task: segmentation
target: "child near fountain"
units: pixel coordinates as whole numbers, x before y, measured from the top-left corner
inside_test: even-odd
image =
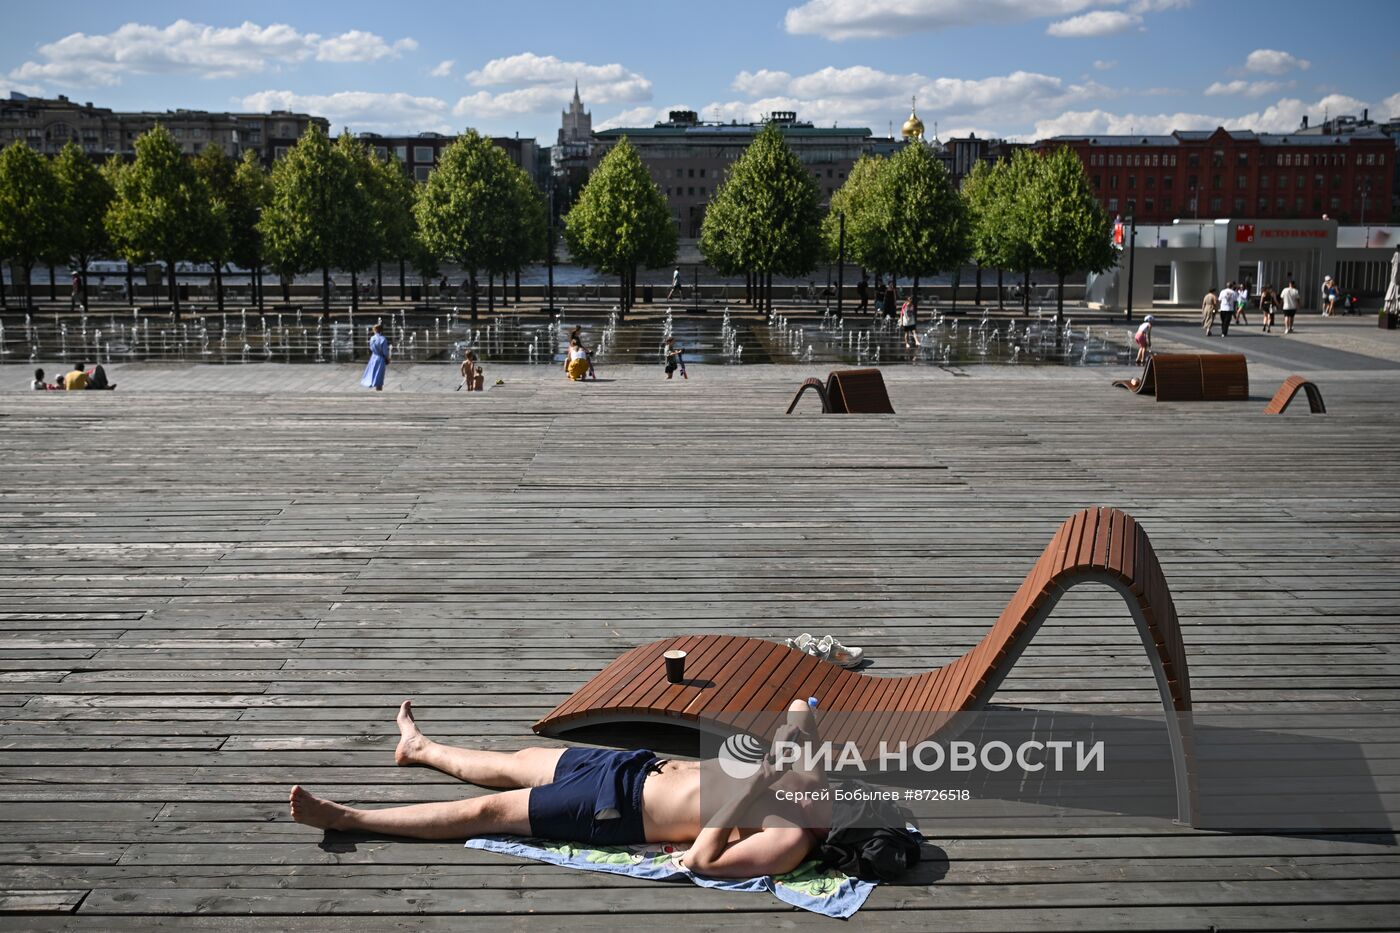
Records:
[[[571,381],[583,381],[589,370],[589,363],[587,351],[583,348],[578,337],[571,335],[564,365],[565,372]]]
[[[674,336],[669,336],[665,339],[666,351],[666,358],[665,373],[668,380],[673,378],[674,373],[678,368],[684,380],[689,378],[683,357],[684,349],[676,343]]]
[[[1144,319],[1134,336],[1134,341],[1138,347],[1136,362],[1140,364],[1145,364],[1151,345],[1151,332],[1155,319],[1153,315],[1149,314]]]
[[[464,388],[468,391],[484,391],[484,371],[477,361],[476,353],[469,349],[464,355],[464,359],[461,365],[460,370],[462,381],[457,388],[460,390]]]

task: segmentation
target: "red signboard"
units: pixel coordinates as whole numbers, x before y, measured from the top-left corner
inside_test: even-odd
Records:
[[[1255,224],[1239,224],[1236,229],[1235,234],[1235,239],[1237,243],[1253,243],[1255,240]]]

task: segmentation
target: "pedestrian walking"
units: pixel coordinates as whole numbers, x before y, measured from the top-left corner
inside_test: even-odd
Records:
[[[71,275],[70,288],[70,310],[80,307],[86,311],[86,306],[82,294],[82,282],[81,277],[78,271],[74,270]]]
[[[1250,285],[1247,281],[1240,284],[1237,289],[1235,314],[1233,323],[1243,325],[1248,325],[1247,312],[1251,290]]]
[[[1213,323],[1220,304],[1215,289],[1211,286],[1202,301],[1202,328],[1206,335],[1210,336]]]
[[[1219,315],[1222,332],[1222,337],[1227,337],[1229,326],[1233,319],[1236,306],[1237,294],[1233,280],[1218,294]]]
[[[912,296],[901,305],[899,320],[903,336],[903,347],[908,348],[917,348],[922,346],[917,333],[917,306]]]
[[[689,379],[683,356],[684,350],[676,341],[674,336],[669,336],[665,338],[666,358],[665,373],[668,380],[673,378],[675,372],[678,368],[683,379]]]
[[[884,291],[882,302],[882,313],[884,317],[891,319],[895,318],[896,314],[896,301],[897,299],[896,290],[892,279],[891,282]]]
[[[1287,286],[1280,295],[1280,302],[1284,317],[1285,335],[1293,333],[1295,316],[1301,300],[1301,296],[1293,280],[1289,280]]]
[[[370,357],[360,382],[363,387],[382,391],[391,350],[388,339],[384,336],[382,323],[376,323],[371,330],[372,334],[369,341]]]
[[[1145,364],[1149,356],[1151,347],[1151,332],[1156,318],[1150,314],[1145,316],[1142,323],[1135,333],[1134,340],[1138,347],[1136,362],[1140,364]]]
[[[1278,298],[1271,285],[1265,284],[1260,294],[1260,307],[1262,320],[1262,331],[1266,333],[1271,332],[1276,312],[1278,308]]]
[[[857,285],[857,293],[860,300],[856,314],[862,314],[868,311],[870,292],[870,284],[867,276],[863,270],[861,277]]]
[[[683,298],[683,287],[681,283],[680,270],[676,266],[673,270],[671,286],[666,296],[666,300],[672,300],[673,296]]]
[[[1322,314],[1323,317],[1333,316],[1337,299],[1339,295],[1339,287],[1331,275],[1325,276],[1322,288],[1322,295],[1324,303]]]

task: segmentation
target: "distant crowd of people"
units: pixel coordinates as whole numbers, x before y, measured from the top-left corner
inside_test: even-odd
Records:
[[[36,368],[31,386],[31,390],[42,391],[67,390],[114,390],[117,385],[109,380],[102,364],[96,364],[91,370],[85,369],[85,363],[81,362],[75,363],[73,370],[59,375],[52,384],[46,381],[45,371],[41,368]]]
[[[1248,326],[1247,312],[1252,302],[1252,282],[1230,282],[1218,292],[1212,286],[1202,300],[1202,329],[1209,337],[1218,315],[1222,337],[1228,337],[1229,327],[1233,324]],[[1259,292],[1256,306],[1260,309],[1263,332],[1272,332],[1276,316],[1281,311],[1284,318],[1284,334],[1293,334],[1296,315],[1301,305],[1301,294],[1291,278],[1284,289],[1276,292],[1272,285],[1265,284]],[[1327,294],[1327,284],[1324,284],[1324,300]],[[1329,275],[1325,283],[1333,283]]]

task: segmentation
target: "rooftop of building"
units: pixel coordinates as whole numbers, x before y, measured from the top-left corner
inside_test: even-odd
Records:
[[[1176,130],[1169,134],[1066,134],[1043,139],[1040,143],[1069,142],[1085,142],[1099,146],[1158,146],[1169,147],[1183,144],[1208,142],[1221,134],[1236,142],[1255,142],[1268,146],[1297,145],[1303,146],[1336,145],[1349,145],[1352,141],[1387,140],[1386,134],[1377,129],[1368,129],[1345,133],[1323,134],[1310,134],[1299,132],[1282,134],[1272,133],[1259,133],[1249,130],[1229,130],[1219,128],[1215,130]]]
[[[769,114],[766,119],[747,123],[710,121],[701,121],[695,111],[671,111],[668,120],[658,122],[649,127],[619,127],[598,131],[594,135],[601,138],[683,136],[753,136],[769,125],[776,125],[785,136],[841,137],[850,136],[866,138],[872,135],[869,127],[818,127],[810,122],[797,120],[794,111],[780,111]]]

